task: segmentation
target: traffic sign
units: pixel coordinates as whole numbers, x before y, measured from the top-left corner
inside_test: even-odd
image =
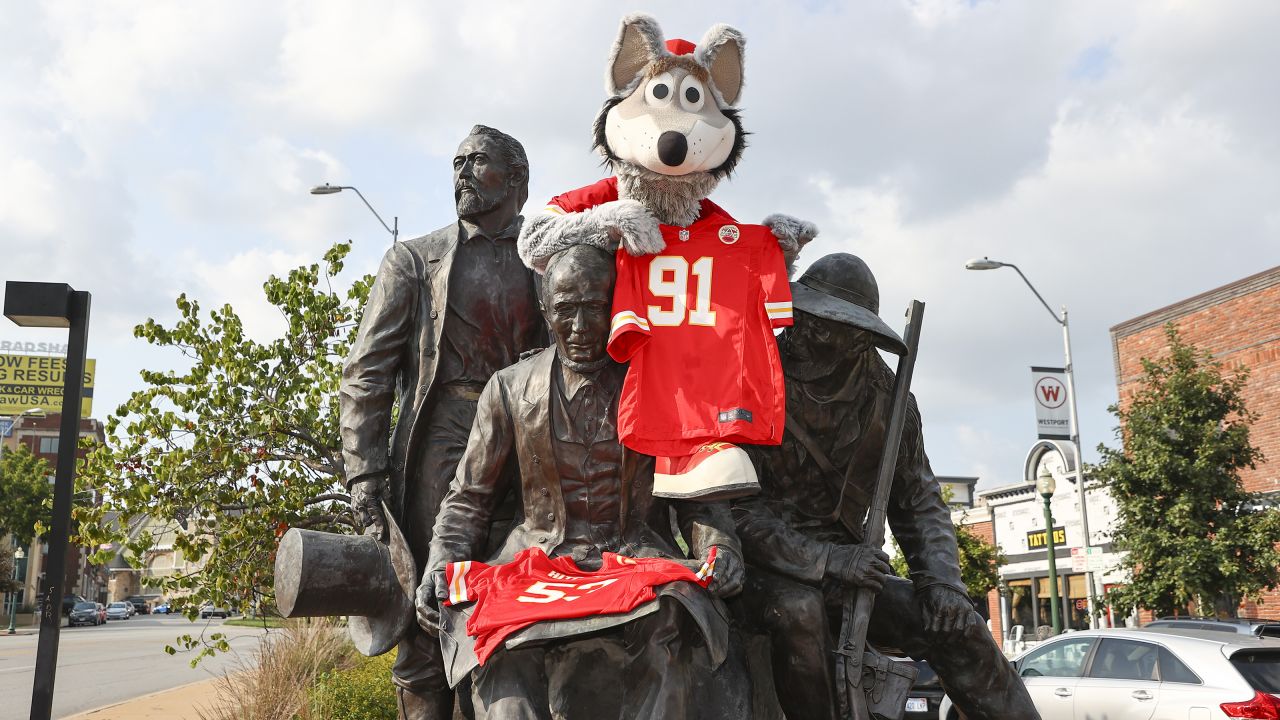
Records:
[[[1093,572],[1103,571],[1107,569],[1104,563],[1102,548],[1096,547],[1091,547],[1087,548],[1088,553],[1086,557],[1085,548],[1076,547],[1071,549],[1072,571],[1076,572],[1095,571]]]
[[[11,436],[15,421],[13,418],[0,418],[0,437],[7,437]]]

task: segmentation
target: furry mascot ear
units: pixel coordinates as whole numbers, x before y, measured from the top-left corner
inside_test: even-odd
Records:
[[[740,97],[743,84],[745,38],[736,28],[723,24],[717,24],[709,29],[697,46],[695,57],[697,62],[708,69],[715,89],[721,96],[721,106],[736,106]]]
[[[606,90],[612,98],[629,95],[639,84],[644,67],[654,60],[670,54],[666,49],[662,31],[655,19],[645,14],[631,14],[623,18],[618,35],[613,46],[606,76]]]

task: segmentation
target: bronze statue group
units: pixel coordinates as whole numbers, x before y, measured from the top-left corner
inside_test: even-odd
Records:
[[[698,44],[664,38],[654,19],[634,14],[623,20],[606,72],[608,98],[595,122],[595,142],[615,176],[554,198],[543,211],[524,218],[530,166],[519,141],[479,124],[464,138],[452,163],[458,222],[392,247],[382,261],[343,374],[340,393],[343,454],[356,519],[376,538],[404,537],[418,570],[416,621],[400,638],[393,673],[402,718],[552,718],[727,718],[784,716],[793,720],[841,717],[835,655],[843,605],[860,588],[877,592],[868,639],[874,646],[930,662],[958,708],[973,718],[1038,718],[1021,683],[980,619],[961,581],[953,525],[924,450],[919,411],[908,402],[886,516],[911,570],[909,578],[893,577],[884,551],[861,543],[887,432],[894,374],[877,349],[902,354],[904,341],[879,318],[877,282],[863,260],[840,252],[816,259],[791,283],[786,276],[816,227],[785,215],[769,215],[758,227],[739,223],[708,199],[746,147],[737,105],[743,85],[744,39],[730,26],[715,25]],[[767,390],[721,411],[717,422],[735,429],[710,439],[678,423],[690,396],[753,383]],[[648,347],[678,325],[698,328],[740,317],[746,331],[724,334],[681,364]],[[719,255],[675,252],[703,241]],[[714,361],[720,352],[743,359],[741,368]],[[653,437],[669,425],[672,444]],[[624,291],[641,299],[622,307]]]

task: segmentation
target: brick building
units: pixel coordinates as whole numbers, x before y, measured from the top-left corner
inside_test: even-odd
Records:
[[[1130,400],[1137,390],[1142,374],[1141,359],[1161,356],[1167,346],[1163,326],[1172,321],[1185,341],[1211,353],[1227,370],[1246,366],[1251,373],[1244,394],[1245,405],[1259,417],[1251,429],[1251,439],[1267,460],[1241,473],[1242,483],[1247,491],[1280,499],[1280,267],[1276,267],[1118,324],[1110,330],[1119,400],[1122,404]],[[1265,609],[1246,604],[1242,613],[1280,617],[1280,590],[1271,590],[1265,598]]]
[[[6,453],[23,446],[48,463],[51,483],[56,466],[61,418],[59,414],[25,415],[17,419],[9,436],[0,438]],[[97,601],[105,599],[107,575],[105,569],[88,563],[88,551],[70,544],[67,553],[64,587],[67,593],[79,594],[87,599]],[[48,545],[36,538],[24,551],[26,556],[18,565],[19,572],[24,581],[18,597],[18,605],[30,610],[39,591],[47,561]],[[94,438],[98,442],[105,442],[105,430],[102,422],[91,418],[82,418],[80,422],[80,438]],[[6,552],[13,552],[13,539],[6,536],[0,539],[0,547]],[[78,457],[83,458],[87,451],[82,448],[77,451]]]

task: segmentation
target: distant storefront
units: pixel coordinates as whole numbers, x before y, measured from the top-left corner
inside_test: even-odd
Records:
[[[1115,506],[1105,488],[1091,486],[1086,489],[1093,554],[1086,556],[1081,551],[1083,539],[1078,500],[1071,478],[1059,485],[1051,501],[1054,526],[1051,533],[1046,531],[1043,500],[1032,483],[1025,482],[977,492],[975,508],[953,512],[953,519],[995,545],[1005,554],[1006,564],[1000,568],[1001,588],[989,593],[987,615],[990,619],[993,633],[999,639],[1015,626],[1022,626],[1023,637],[1032,637],[1038,627],[1051,625],[1051,590],[1048,555],[1052,543],[1056,565],[1061,613],[1064,629],[1085,629],[1090,628],[1086,568],[1092,557],[1096,599],[1105,607],[1105,590],[1124,579],[1115,569],[1121,559],[1106,536],[1116,515]],[[1102,626],[1124,625],[1126,620],[1105,608],[1101,622]]]

